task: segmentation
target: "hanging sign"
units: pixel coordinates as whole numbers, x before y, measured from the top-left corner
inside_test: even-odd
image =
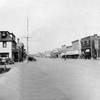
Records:
[[[98,51],[99,47],[98,39],[97,35],[94,35],[95,40],[94,41],[95,45],[95,49],[97,49]]]

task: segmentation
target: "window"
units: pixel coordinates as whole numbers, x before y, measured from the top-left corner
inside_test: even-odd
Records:
[[[86,43],[87,46],[89,46],[89,40],[87,40]]]
[[[83,44],[83,42],[80,43]]]
[[[87,45],[90,45],[90,40],[87,40]]]
[[[86,43],[83,41],[80,43],[83,45]]]
[[[85,41],[85,46],[87,43],[87,41]]]
[[[7,42],[2,42],[3,44],[3,48],[6,48],[7,46]]]
[[[7,38],[7,33],[6,32],[2,32],[1,35],[2,39]]]

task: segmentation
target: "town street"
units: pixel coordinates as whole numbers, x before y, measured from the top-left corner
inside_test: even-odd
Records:
[[[100,100],[100,60],[91,60],[71,59],[66,59],[66,61],[62,59],[55,59],[43,58],[39,58],[38,57],[37,62],[29,62],[28,64],[24,62],[25,63],[16,64],[11,66],[12,68],[9,72],[1,76],[0,81],[0,100]]]

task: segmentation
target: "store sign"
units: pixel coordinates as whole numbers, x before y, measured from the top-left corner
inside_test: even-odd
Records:
[[[98,39],[97,35],[94,35],[95,41],[94,39],[95,45],[95,49],[99,49],[99,46]]]

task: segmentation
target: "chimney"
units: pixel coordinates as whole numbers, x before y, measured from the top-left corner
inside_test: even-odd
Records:
[[[17,43],[19,43],[19,37],[17,40]]]

